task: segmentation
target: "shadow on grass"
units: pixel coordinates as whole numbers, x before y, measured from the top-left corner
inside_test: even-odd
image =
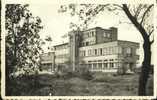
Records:
[[[31,76],[23,77],[20,79],[16,79],[12,80],[13,84],[9,87],[14,91],[12,91],[12,95],[26,96],[46,96],[50,95],[59,96],[110,96],[114,95],[117,96],[126,95],[128,96],[137,95],[138,82],[138,78],[139,76],[137,74],[133,75],[123,75],[117,76],[108,74],[100,73],[94,73],[93,76],[94,77],[90,80],[86,79],[76,75],[72,76],[60,76],[49,74],[44,74],[36,76]]]

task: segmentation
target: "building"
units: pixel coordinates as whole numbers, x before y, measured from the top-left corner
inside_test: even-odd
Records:
[[[92,71],[96,71],[113,72],[117,72],[117,69],[121,67],[129,68],[130,70],[134,68],[136,65],[138,58],[139,60],[139,55],[136,54],[136,52],[139,47],[139,43],[138,43],[127,41],[118,40],[118,33],[117,28],[112,27],[108,29],[104,29],[100,27],[96,27],[83,31],[73,31],[69,32],[69,43],[60,44],[53,47],[54,48],[53,55],[48,55],[55,59],[50,61],[52,61],[50,65],[52,65],[51,68],[52,66],[51,70],[58,66],[68,66],[70,70],[75,70],[76,68],[80,66],[87,67]]]
[[[42,69],[41,67],[42,71],[47,71],[51,72],[55,70],[55,66],[54,68],[55,64],[54,61],[55,63],[54,59],[55,60],[54,56],[55,58],[54,52],[50,52],[48,53],[44,53],[40,55],[41,63],[42,67],[41,65]]]

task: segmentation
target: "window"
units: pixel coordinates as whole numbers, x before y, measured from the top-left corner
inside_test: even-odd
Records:
[[[98,68],[101,69],[102,69],[102,63],[98,63]]]
[[[93,61],[88,61],[88,63],[91,63]]]
[[[132,54],[132,48],[126,48],[126,52],[127,56],[131,56]]]
[[[109,60],[105,59],[104,61],[107,62]]]
[[[135,49],[135,53],[138,54],[139,54],[139,49]]]
[[[84,46],[84,43],[82,41],[81,46]]]
[[[106,55],[109,55],[110,53],[110,52],[109,48],[106,48]]]
[[[104,55],[107,55],[107,49],[105,48],[102,50],[104,51]]]
[[[92,37],[92,33],[90,31],[89,36],[90,37]]]
[[[107,37],[107,33],[104,32],[104,37]]]
[[[113,59],[110,59],[110,61],[113,61]]]
[[[104,63],[104,69],[107,69],[107,63]]]
[[[97,54],[97,49],[94,50],[95,54],[96,56]]]
[[[113,54],[116,54],[116,47],[113,47]]]
[[[118,54],[122,54],[122,47],[118,47]]]
[[[109,34],[108,32],[107,37],[110,38],[111,36],[110,32]]]
[[[110,68],[114,68],[114,63],[112,61],[110,64]]]
[[[90,40],[89,43],[90,46],[92,44]]]
[[[92,67],[92,64],[88,64],[88,67],[91,71]]]
[[[90,33],[87,33],[87,37],[90,37]]]
[[[112,54],[112,47],[109,47],[109,54]]]
[[[114,52],[114,47],[112,47],[111,52],[112,54],[116,54]]]
[[[127,48],[126,51],[127,54],[131,54],[131,48]]]
[[[86,52],[84,51],[80,51],[80,56],[86,56]]]
[[[90,57],[91,53],[91,50],[88,50],[88,54]]]
[[[100,55],[102,55],[102,48],[100,48]]]
[[[86,56],[86,52],[84,50],[83,52],[83,56]]]
[[[92,31],[92,36],[94,36],[94,31]]]
[[[91,41],[91,44],[94,44],[95,42],[96,41]]]
[[[93,69],[97,69],[97,64],[95,62],[93,65]]]
[[[89,42],[86,42],[86,46],[90,45],[89,44]]]

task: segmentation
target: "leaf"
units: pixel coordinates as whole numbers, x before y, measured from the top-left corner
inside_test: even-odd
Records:
[[[6,7],[6,13],[5,18],[6,18],[5,22],[6,26],[6,63],[7,72],[8,70],[11,74],[13,70],[12,69],[20,68],[24,68],[29,66],[32,68],[33,68],[38,65],[37,64],[38,62],[34,57],[38,58],[39,56],[39,52],[41,49],[40,45],[39,45],[41,41],[39,34],[38,34],[41,29],[42,29],[41,22],[42,22],[40,18],[38,17],[33,17],[32,13],[27,9],[28,5],[14,4],[7,4]],[[30,72],[29,70],[31,69],[25,69],[25,70],[28,74]],[[16,62],[14,64],[13,66],[12,62]],[[21,23],[22,20],[23,23]],[[19,24],[20,23],[20,26]]]

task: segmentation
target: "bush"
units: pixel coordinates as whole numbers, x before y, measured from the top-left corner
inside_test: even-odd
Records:
[[[59,68],[55,73],[56,78],[62,78],[66,79],[74,77],[84,78],[83,79],[89,80],[93,79],[93,78],[92,74],[86,66],[82,66],[76,67],[76,70],[74,71],[71,70],[70,71],[69,66],[63,66]]]
[[[117,72],[118,75],[123,75],[127,73],[125,72],[129,69],[125,66],[121,66],[121,68],[119,65]]]
[[[7,84],[8,89],[6,91],[6,95],[11,96],[18,96],[31,95],[29,94],[31,90],[35,90],[44,86],[41,84],[40,85],[38,74],[36,73],[37,74],[29,75],[24,75],[21,77],[20,78],[18,77],[10,79],[8,86]]]
[[[76,72],[74,73],[76,73],[78,77],[88,80],[92,80],[93,79],[93,75],[91,71],[89,71],[89,69],[85,66],[79,66],[76,70]]]

